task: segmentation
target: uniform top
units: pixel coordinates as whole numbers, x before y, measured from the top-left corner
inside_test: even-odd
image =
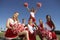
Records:
[[[30,15],[33,17],[35,17],[35,13],[34,12],[30,12]]]

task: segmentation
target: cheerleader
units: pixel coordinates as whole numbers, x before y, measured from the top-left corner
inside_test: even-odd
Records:
[[[30,18],[28,18],[33,20],[33,22],[37,22],[36,21],[35,17],[36,11],[33,7],[30,11],[29,8],[27,8],[30,13]]]
[[[41,40],[43,40],[44,32],[43,22],[40,18],[39,23],[37,33]]]
[[[6,24],[7,30],[5,34],[6,40],[10,40],[15,38],[21,35],[24,35],[24,38],[26,38],[26,40],[30,40],[28,38],[28,32],[24,30],[24,27],[22,26],[21,25],[18,20],[18,17],[19,13],[17,12],[15,12],[13,16],[13,17],[8,19]],[[19,30],[18,29],[17,27],[21,27]],[[19,24],[19,26],[17,25],[16,27],[16,24]],[[18,31],[19,31],[20,32],[16,32]],[[17,30],[15,30],[16,28]]]
[[[46,23],[46,27],[47,31],[50,31],[49,35],[50,39],[57,39],[57,37],[54,31],[55,30],[55,26],[52,20],[50,15],[46,15],[46,21],[47,19]]]
[[[24,5],[28,10],[30,13],[30,18],[28,18],[33,20],[33,22],[36,22],[35,15],[37,11],[37,9],[39,9],[41,7],[41,3],[37,3],[37,8],[36,10],[33,8],[30,10],[28,6],[28,3],[24,3]]]
[[[34,25],[32,19],[29,19],[28,26],[29,36],[29,40],[36,40],[36,36],[34,28]]]
[[[47,27],[49,27],[50,32],[51,31],[54,31],[55,30],[55,26],[52,20],[51,21],[51,16],[50,15],[46,15],[46,21],[47,19],[46,23]],[[48,29],[49,28],[47,28],[47,29]]]

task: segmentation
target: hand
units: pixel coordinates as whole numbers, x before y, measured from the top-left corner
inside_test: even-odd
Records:
[[[29,9],[28,6],[25,8]]]
[[[14,26],[13,28],[12,26],[12,30],[15,30]]]
[[[38,30],[38,27],[35,28]]]

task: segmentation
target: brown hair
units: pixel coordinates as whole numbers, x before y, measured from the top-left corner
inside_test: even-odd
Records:
[[[52,24],[54,28],[52,29],[55,29],[55,26],[52,20],[51,21],[51,16],[50,15],[46,15],[47,23],[49,22],[49,24]],[[48,20],[48,16],[50,16],[50,23]]]
[[[31,12],[35,12],[35,9],[32,7],[31,11],[30,9]]]
[[[48,20],[48,16],[50,16],[50,22],[51,20],[51,16],[50,15],[46,15],[47,22]]]

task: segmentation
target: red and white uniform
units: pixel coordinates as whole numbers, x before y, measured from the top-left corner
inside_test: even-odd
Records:
[[[36,35],[34,29],[33,31],[34,26],[33,25],[29,25],[28,23],[28,27],[29,35],[29,40],[36,40]]]
[[[38,24],[38,30],[43,31],[44,30],[43,25],[44,24],[40,24],[39,26]]]
[[[46,23],[46,28],[48,32],[49,35],[47,35],[51,38],[49,39],[56,39],[57,37],[55,33],[56,32],[51,32],[51,31],[53,28],[54,27],[52,22],[50,21]]]
[[[36,21],[35,17],[35,13],[34,12],[30,12],[30,18],[31,20],[32,18],[34,23]]]
[[[10,27],[14,27],[14,30],[8,28],[5,34],[5,37],[9,39],[12,39],[17,37],[18,33],[18,32],[22,32],[24,29],[24,27],[20,24],[16,22],[18,21],[15,21],[11,18],[7,19],[9,20],[9,23]]]
[[[43,40],[44,34],[45,36],[45,31],[43,27],[43,24],[39,24],[38,27],[37,33],[39,36],[39,37],[43,38],[40,40]]]
[[[51,31],[54,27],[52,22],[50,21],[48,22],[46,22],[46,26],[47,30]]]
[[[13,31],[18,33],[23,31],[24,30],[24,26],[23,25],[18,23],[19,24],[15,24],[13,25],[15,29],[15,30]]]

